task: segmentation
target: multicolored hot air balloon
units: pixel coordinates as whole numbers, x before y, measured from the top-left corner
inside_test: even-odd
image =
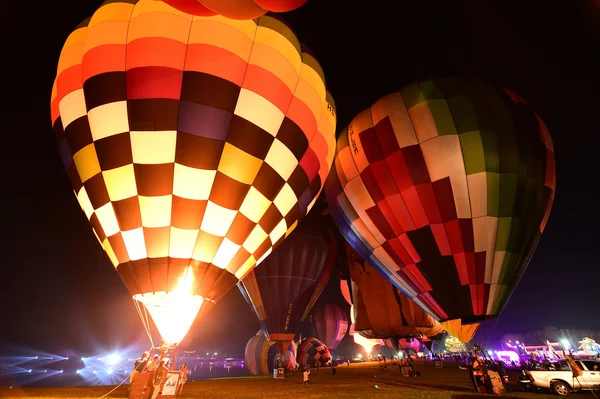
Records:
[[[439,321],[460,319],[465,323],[493,318],[499,315],[529,262],[546,224],[554,197],[555,179],[554,149],[550,135],[543,121],[522,98],[513,93],[476,80],[438,79],[411,84],[397,92],[384,97],[355,117],[338,138],[336,158],[326,188],[331,214],[348,242],[392,283]]]
[[[327,346],[317,339],[313,337],[309,337],[302,342],[298,347],[297,362],[302,365],[307,365],[311,367],[316,367],[317,364],[324,367],[331,359],[331,355]]]
[[[402,338],[398,340],[398,346],[400,349],[407,350],[411,350],[416,353],[418,352],[422,345],[421,341],[419,339],[415,338]]]
[[[61,53],[51,99],[52,121],[60,153],[78,200],[100,242],[135,300],[144,305],[167,343],[180,343],[204,303],[204,308],[218,300],[289,235],[312,206],[329,171],[334,149],[335,113],[318,61],[303,49],[289,27],[271,15],[243,22],[222,17],[194,17],[176,10],[162,2],[150,0],[108,0],[69,36]]]
[[[252,19],[260,17],[269,11],[276,12],[285,12],[293,10],[303,5],[308,0],[158,0],[168,4],[178,10],[187,13],[198,16],[210,16],[221,15],[228,18],[242,20]]]
[[[272,341],[278,341],[281,353],[290,345],[294,338],[298,324],[309,312],[327,283],[335,265],[336,249],[333,233],[324,222],[324,218],[318,213],[313,212],[304,219],[297,229],[258,266],[249,273],[238,285],[241,292],[254,311],[267,338]]]
[[[348,263],[354,302],[355,322],[354,329],[367,338],[390,338],[396,341],[402,338],[417,338],[425,336],[435,336],[444,333],[444,327],[415,303],[391,284],[374,268],[361,258],[351,247],[347,245]]]
[[[330,351],[334,351],[345,336],[349,329],[348,317],[345,311],[335,304],[327,304],[317,307],[313,310],[312,319],[320,339],[326,344]]]

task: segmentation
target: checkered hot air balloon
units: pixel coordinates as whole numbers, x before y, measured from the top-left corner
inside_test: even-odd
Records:
[[[297,363],[305,366],[316,367],[317,365],[324,366],[331,360],[331,355],[329,350],[325,344],[313,337],[309,337],[302,342],[298,348]]]
[[[546,224],[554,197],[555,177],[554,149],[550,135],[543,121],[522,98],[513,93],[476,80],[438,79],[411,84],[381,99],[355,117],[338,138],[336,157],[326,188],[331,214],[348,242],[392,283],[439,321],[458,319],[465,323],[493,318],[499,315],[530,260]]]
[[[70,34],[61,52],[51,99],[52,121],[59,149],[77,198],[98,239],[135,300],[145,306],[166,342],[180,343],[204,302],[203,312],[227,292],[288,236],[311,208],[328,173],[334,153],[335,112],[318,61],[303,48],[288,26],[273,16],[241,21],[218,17],[199,17],[180,12],[164,3],[151,0],[109,0]]]
[[[233,19],[251,19],[259,17],[270,11],[275,12],[285,12],[293,10],[303,5],[308,0],[155,0],[162,1],[183,12],[198,16],[210,16],[221,15]]]

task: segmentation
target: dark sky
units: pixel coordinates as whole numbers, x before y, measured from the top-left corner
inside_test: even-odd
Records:
[[[548,326],[600,329],[595,288],[600,280],[600,264],[597,253],[599,216],[597,202],[599,86],[598,73],[600,66],[598,39],[587,17],[592,13],[577,1],[550,2],[542,1],[497,2],[492,8],[486,1],[363,1],[352,7],[346,0],[310,0],[302,9],[284,15],[299,36],[318,56],[337,104],[338,130],[378,98],[415,79],[448,75],[479,75],[482,79],[513,89],[529,101],[546,122],[554,139],[557,161],[557,190],[554,206],[547,229],[530,266],[496,326],[495,333],[532,330]],[[128,293],[94,237],[73,194],[54,145],[49,116],[49,97],[61,46],[72,29],[98,7],[99,1],[53,0],[40,10],[31,1],[12,1],[3,3],[2,46],[3,104],[0,109],[2,123],[1,267],[2,341],[34,348],[70,348],[83,352],[99,347],[125,346],[144,334]],[[213,311],[212,317],[195,332],[195,341],[208,349],[242,351],[247,339],[258,330],[258,324],[236,288]],[[332,301],[337,292],[326,293]]]

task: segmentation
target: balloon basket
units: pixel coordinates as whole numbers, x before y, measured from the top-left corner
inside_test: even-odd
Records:
[[[159,389],[159,394],[155,397],[158,399],[173,399],[177,397],[179,382],[181,376],[179,372],[173,371],[169,371],[162,377],[160,384],[154,385],[154,372],[141,372],[137,373],[133,376],[129,392],[129,399],[148,399],[152,398],[155,389]]]

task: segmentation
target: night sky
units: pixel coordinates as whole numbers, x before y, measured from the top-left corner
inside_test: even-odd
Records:
[[[303,8],[284,15],[302,41],[315,52],[326,74],[327,83],[337,105],[339,132],[356,114],[382,96],[413,80],[439,76],[475,75],[518,92],[537,110],[553,135],[557,161],[557,192],[550,220],[533,259],[493,332],[496,336],[510,331],[523,332],[547,327],[600,329],[596,288],[600,280],[600,265],[597,254],[599,217],[597,196],[598,147],[599,37],[593,29],[593,0],[585,4],[579,2],[503,1],[490,8],[482,1],[366,1],[345,9],[346,0],[310,0]],[[33,1],[10,1],[3,3],[3,104],[0,108],[2,127],[1,283],[2,324],[0,342],[55,352],[67,347],[81,353],[99,348],[123,347],[145,336],[128,292],[98,244],[74,196],[55,147],[50,123],[49,98],[60,50],[69,33],[82,20],[91,15],[101,2],[55,0],[36,10]],[[200,347],[242,354],[246,342],[260,327],[237,289],[232,290],[193,333],[193,342]],[[330,284],[322,300],[339,302],[338,284]],[[368,8],[379,2],[381,8]]]

